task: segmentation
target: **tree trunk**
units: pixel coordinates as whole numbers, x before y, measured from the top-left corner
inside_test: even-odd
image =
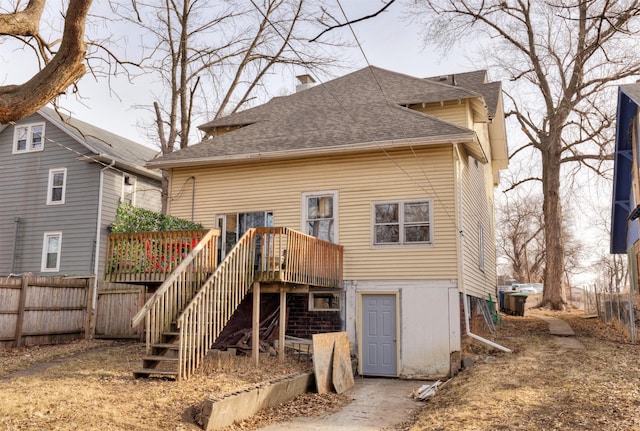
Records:
[[[543,212],[545,227],[546,266],[544,272],[544,292],[540,307],[548,307],[554,310],[563,310],[566,303],[563,292],[564,254],[564,245],[562,233],[562,208],[560,198],[560,153],[551,149],[559,146],[560,135],[555,142],[551,137],[547,151],[541,151],[542,157],[543,173],[542,178],[544,199],[543,204]]]

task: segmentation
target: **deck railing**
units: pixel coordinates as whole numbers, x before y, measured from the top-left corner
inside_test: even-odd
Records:
[[[177,322],[180,333],[179,364],[178,379],[188,378],[202,362],[207,352],[250,289],[254,281],[274,281],[323,287],[340,287],[342,283],[342,247],[286,228],[254,228],[247,231],[180,315]]]
[[[342,271],[343,247],[284,227],[260,227],[255,229],[258,237],[257,244],[257,264],[256,281],[270,281],[313,286],[318,287],[340,287],[342,283]]]
[[[172,273],[156,291],[132,320],[132,326],[137,326],[144,318],[146,322],[146,339],[147,353],[149,353],[152,344],[160,342],[163,333],[172,330],[171,325],[214,270],[216,261],[216,242],[220,232],[218,228],[208,231],[179,264]]]
[[[113,282],[163,282],[180,264],[207,234],[209,230],[191,230],[187,231],[148,232],[126,233],[116,233],[108,235],[105,270],[105,280]]]

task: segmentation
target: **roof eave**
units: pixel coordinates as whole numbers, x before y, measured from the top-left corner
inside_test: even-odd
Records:
[[[115,160],[115,167],[119,168],[128,172],[134,173],[149,178],[160,181],[162,178],[162,173],[155,168],[151,169],[137,165],[124,162],[120,159],[115,158],[105,154],[101,154],[94,157],[88,157],[96,162],[111,163]]]
[[[261,153],[253,153],[196,158],[164,161],[160,160],[156,162],[152,161],[148,162],[146,166],[153,169],[167,169],[179,167],[199,165],[232,163],[237,162],[302,157],[317,156],[337,153],[369,151],[373,149],[384,149],[405,148],[417,145],[460,144],[472,147],[470,153],[482,163],[487,163],[487,159],[474,133],[469,132],[452,135],[436,136],[429,138],[416,138],[396,140],[366,142],[357,144],[326,147],[286,150]]]

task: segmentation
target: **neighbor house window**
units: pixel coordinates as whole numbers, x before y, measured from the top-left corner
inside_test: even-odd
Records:
[[[14,131],[14,139],[13,152],[16,153],[36,151],[41,151],[44,147],[44,133],[45,123],[36,123],[32,124],[15,126]]]
[[[302,194],[303,215],[302,219],[303,223],[302,230],[307,234],[329,242],[338,243],[337,214],[337,191],[322,192],[304,193]]]
[[[309,292],[309,311],[341,311],[341,292],[329,292],[319,291],[317,292]]]
[[[399,245],[422,244],[432,244],[432,236],[431,209],[432,205],[431,200],[417,200],[415,201],[399,201],[381,202],[373,203],[373,241],[374,245]]]
[[[131,175],[125,174],[123,177],[122,198],[122,202],[129,205],[135,205],[136,185],[137,181],[136,177]]]
[[[62,234],[61,232],[48,232],[44,234],[42,262],[41,269],[42,272],[55,272],[59,271],[60,261],[60,257]]]
[[[66,180],[67,172],[66,168],[61,168],[59,169],[50,169],[49,174],[47,202],[48,205],[59,204],[64,204],[65,202]]]

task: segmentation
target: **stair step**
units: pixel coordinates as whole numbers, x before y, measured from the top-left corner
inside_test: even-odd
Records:
[[[165,331],[167,332],[163,332],[162,335],[168,335],[178,337],[180,336],[180,332],[178,331]]]
[[[154,348],[158,348],[174,350],[178,350],[179,348],[179,344],[169,343],[156,343],[151,345]]]
[[[147,368],[143,368],[133,372],[134,378],[147,377],[151,375],[156,375],[167,376],[177,378],[179,372],[168,370],[162,370]]]
[[[148,355],[150,356],[145,356],[143,357],[143,361],[159,361],[174,362],[178,362],[178,358],[176,357],[170,357],[158,355]]]

